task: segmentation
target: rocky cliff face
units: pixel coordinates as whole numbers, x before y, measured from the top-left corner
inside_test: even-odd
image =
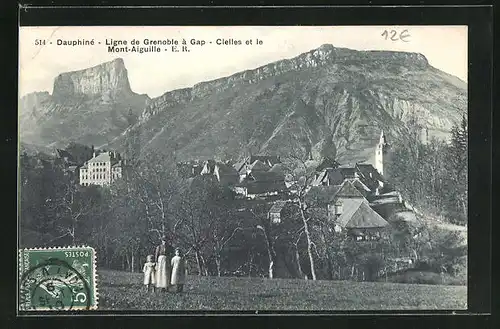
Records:
[[[298,152],[318,160],[323,153],[334,145],[338,152],[339,159],[344,162],[364,161],[371,158],[382,129],[389,139],[404,138],[409,120],[416,119],[420,125],[428,130],[430,137],[447,138],[452,125],[460,120],[467,107],[466,83],[432,67],[423,55],[412,53],[377,51],[357,51],[324,45],[292,59],[280,61],[255,69],[212,81],[200,83],[191,88],[168,92],[152,101],[142,114],[138,123],[110,143],[114,147],[131,149],[130,144],[136,142],[135,150],[140,149],[142,154],[159,153],[170,158],[174,151],[178,160],[187,160],[195,158],[236,158],[246,152],[287,155]]]
[[[52,96],[47,92],[38,92],[29,94],[21,98],[19,104],[20,128],[21,140],[34,145],[49,146],[63,146],[72,141],[77,141],[81,143],[99,145],[107,142],[124,131],[127,127],[136,122],[138,117],[150,100],[147,95],[138,95],[131,90],[126,69],[122,59],[117,59],[91,68],[61,74],[55,78]]]
[[[80,95],[98,96],[106,95],[110,97],[130,97],[133,93],[130,87],[127,71],[125,67],[123,59],[119,58],[112,61],[95,66],[87,69],[71,72],[63,73],[55,78],[52,97],[59,99],[63,99]]]
[[[409,120],[415,120],[428,131],[429,137],[448,138],[451,127],[467,110],[467,87],[464,82],[432,67],[424,56],[414,53],[379,51],[358,51],[324,45],[294,58],[280,61],[212,81],[202,82],[190,88],[171,91],[151,100],[146,96],[134,94],[130,89],[123,60],[116,60],[90,69],[62,74],[55,79],[53,96],[42,94],[26,97],[21,101],[21,113],[32,117],[21,128],[22,137],[28,142],[49,145],[76,140],[80,142],[113,148],[135,157],[155,154],[170,159],[175,155],[176,161],[208,158],[235,159],[247,152],[286,156],[299,153],[315,160],[335,148],[339,159],[343,163],[368,160],[373,157],[373,149],[383,129],[389,141],[405,137]]]
[[[28,94],[21,99],[20,102],[20,107],[29,111],[36,111],[37,107],[44,102],[50,99],[50,94],[47,92],[35,92]]]
[[[226,78],[223,78],[208,82],[203,82],[196,85],[192,88],[192,93],[194,97],[205,97],[214,92],[221,92],[235,87],[239,85],[256,83],[265,79],[289,72],[296,71],[325,66],[331,64],[341,63],[346,64],[353,64],[365,61],[369,61],[374,64],[378,64],[382,65],[390,63],[392,65],[401,65],[423,70],[429,66],[427,59],[423,55],[414,53],[375,51],[368,51],[364,52],[343,48],[336,48],[328,43],[318,48],[291,59],[278,61],[256,69],[238,73]]]

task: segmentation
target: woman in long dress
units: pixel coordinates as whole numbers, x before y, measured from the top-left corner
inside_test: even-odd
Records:
[[[157,261],[156,270],[156,287],[164,291],[168,290],[170,284],[171,268],[169,260],[172,254],[172,249],[171,245],[167,243],[166,237],[162,237],[161,244],[156,248],[155,257]]]
[[[171,284],[176,287],[176,292],[180,294],[183,290],[183,286],[184,286],[187,273],[187,269],[185,260],[179,248],[175,249],[175,256],[172,258],[171,263],[172,267]]]

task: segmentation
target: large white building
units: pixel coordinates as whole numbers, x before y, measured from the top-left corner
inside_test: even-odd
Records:
[[[84,164],[80,169],[80,186],[97,185],[104,186],[109,184],[122,177],[123,169],[123,164],[118,154],[114,152],[103,152],[97,155],[94,151],[93,157]]]

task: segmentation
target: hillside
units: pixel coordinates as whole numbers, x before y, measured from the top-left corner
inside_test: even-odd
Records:
[[[40,145],[35,145],[23,142],[19,143],[19,154],[21,154],[25,153],[31,156],[35,156],[38,154],[42,153],[48,156],[53,155],[55,155],[55,149],[51,149],[51,148]]]
[[[158,292],[154,294],[145,292],[142,283],[142,274],[100,270],[98,279],[99,293],[99,310],[119,310],[198,311],[213,310],[268,311],[291,310],[297,311],[306,310],[433,310],[467,309],[467,286],[453,286],[410,284],[400,284],[380,282],[315,281],[276,279],[220,277],[205,277],[189,276],[183,296],[168,292],[166,296]]]
[[[366,160],[372,155],[374,146],[383,130],[391,141],[405,135],[406,124],[412,115],[417,117],[420,124],[428,129],[430,137],[446,138],[452,125],[458,121],[467,108],[466,85],[459,80],[430,66],[422,55],[396,52],[362,52],[325,45],[290,60],[279,61],[254,70],[247,71],[213,81],[200,83],[191,88],[169,92],[153,100],[139,118],[139,122],[111,143],[109,147],[141,150],[142,155],[154,152],[170,157],[175,150],[178,160],[188,160],[194,158],[239,158],[244,152],[287,155],[291,153],[309,153],[315,160],[335,145],[340,161],[349,162]]]
[[[24,141],[49,146],[65,144],[72,140],[125,152],[130,158],[155,154],[171,159],[174,153],[177,160],[216,158],[238,158],[245,153],[277,154],[287,156],[291,153],[307,154],[315,160],[336,147],[341,163],[368,160],[373,153],[373,148],[383,129],[390,141],[405,136],[408,119],[415,116],[431,137],[447,138],[451,127],[467,109],[467,87],[464,82],[431,66],[422,54],[384,51],[359,51],[325,45],[291,59],[283,60],[212,81],[202,82],[192,87],[168,92],[154,99],[133,93],[130,89],[123,60],[118,59],[94,68],[60,75],[55,80],[53,93],[36,93],[25,96],[21,102],[21,137]],[[131,107],[135,116],[131,119],[127,112]]]

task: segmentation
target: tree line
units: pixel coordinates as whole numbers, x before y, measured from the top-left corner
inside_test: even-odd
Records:
[[[454,223],[463,225],[467,223],[468,199],[468,137],[467,118],[463,116],[461,122],[453,127],[451,131],[451,137],[449,141],[444,141],[432,138],[425,144],[420,137],[421,127],[415,122],[410,122],[407,138],[402,138],[392,146],[391,162],[388,169],[391,181],[407,200],[416,207]]]
[[[416,258],[427,263],[437,271],[452,272],[459,252],[453,247],[459,239],[446,234],[438,239],[439,234],[428,229],[412,227],[403,223],[399,227],[388,229],[379,241],[355,242],[344,233],[335,232],[324,211],[306,200],[306,190],[314,175],[302,160],[290,159],[291,172],[297,177],[297,199],[284,208],[281,224],[272,224],[268,217],[269,205],[259,201],[250,202],[237,199],[233,191],[219,183],[210,175],[189,179],[179,177],[172,160],[158,158],[154,155],[126,170],[122,179],[108,187],[84,186],[77,185],[77,177],[66,171],[63,162],[45,157],[23,154],[20,158],[21,191],[20,196],[20,247],[80,245],[85,244],[97,249],[99,267],[137,272],[148,254],[152,254],[161,237],[165,234],[174,246],[182,248],[187,256],[190,272],[200,275],[282,277],[315,279],[345,279],[374,280],[382,274],[395,271],[393,259],[416,254]],[[450,258],[434,257],[448,253]]]

